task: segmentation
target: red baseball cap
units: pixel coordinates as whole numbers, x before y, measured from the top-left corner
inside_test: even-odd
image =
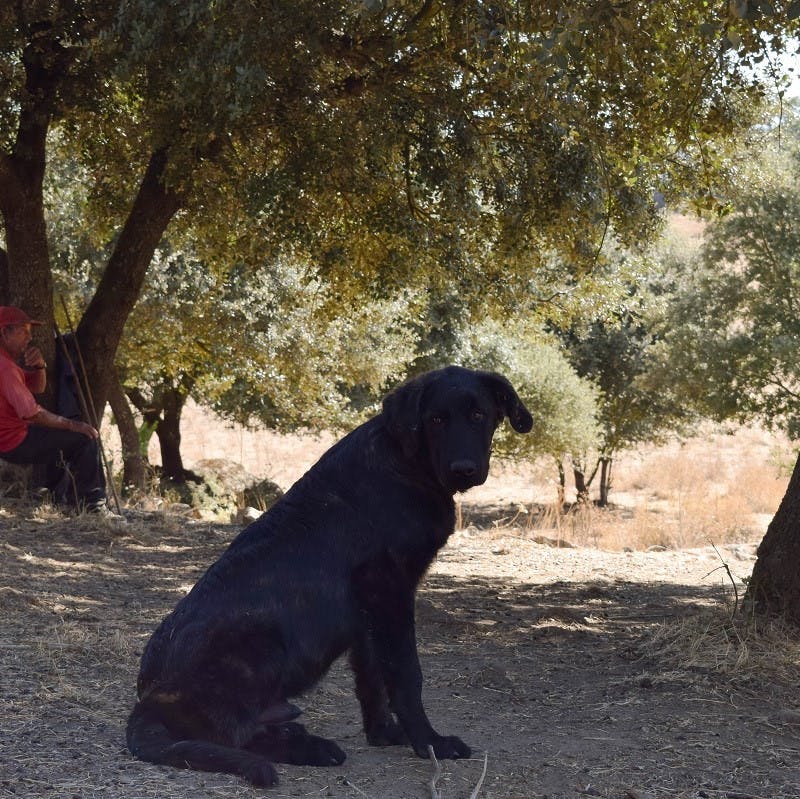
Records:
[[[13,306],[0,306],[0,327],[3,327],[23,324],[42,325],[42,322],[32,319],[20,308]]]

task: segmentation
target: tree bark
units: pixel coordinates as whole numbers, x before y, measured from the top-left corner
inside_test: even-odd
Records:
[[[7,253],[1,246],[0,248],[0,305],[9,305],[9,267]]]
[[[590,489],[600,466],[601,461],[598,459],[587,478],[586,465],[585,461],[574,456],[572,458],[573,470],[573,474],[578,502],[588,502],[590,497]]]
[[[766,534],[757,551],[757,558],[745,597],[745,605],[763,615],[780,617],[794,625],[800,627],[800,458],[798,458],[786,492],[774,517],[768,527]]]
[[[587,502],[589,498],[589,488],[587,484],[583,468],[573,464],[573,476],[575,484],[577,502]]]
[[[566,498],[566,480],[563,459],[556,459],[559,479],[557,493],[557,497],[559,512],[563,512],[564,505]]]
[[[8,279],[4,298],[6,303],[22,306],[29,314],[46,324],[36,340],[49,365],[55,361],[53,289],[45,223],[43,193],[48,128],[59,109],[59,91],[69,76],[76,52],[61,40],[61,33],[43,19],[23,51],[21,60],[25,71],[27,100],[22,104],[16,138],[9,153],[0,153],[0,212],[3,218],[6,253],[8,257]],[[161,149],[151,156],[138,192],[97,290],[76,331],[77,344],[84,356],[95,419],[101,419],[111,387],[110,369],[127,319],[138,297],[152,256],[169,222],[182,203],[179,193],[165,185],[164,174],[168,158],[167,149]],[[51,368],[48,392],[40,399],[46,407],[54,407],[54,373]]]
[[[110,388],[109,403],[120,434],[122,448],[123,470],[122,488],[125,495],[136,491],[145,492],[147,481],[148,462],[142,451],[137,425],[127,397],[122,387],[117,370],[115,368]]]
[[[599,496],[598,506],[602,507],[607,507],[610,490],[611,473],[612,459],[608,457],[603,457],[600,462],[601,468],[600,473]]]
[[[156,433],[159,441],[162,463],[162,477],[177,483],[184,483],[187,478],[187,473],[184,467],[180,450],[181,438],[180,428],[181,414],[188,396],[177,389],[169,389],[163,393],[163,414],[156,428]]]
[[[76,333],[79,345],[84,353],[87,377],[92,389],[92,400],[97,417],[101,417],[111,389],[111,371],[109,367],[113,362],[127,319],[139,297],[149,264],[169,222],[180,207],[181,200],[179,194],[165,185],[163,181],[167,158],[166,150],[152,155],[132,208],[123,228],[95,293],[78,326]]]
[[[69,61],[67,51],[44,31],[23,50],[22,59],[26,74],[26,90],[31,101],[22,107],[16,137],[10,153],[0,155],[0,212],[3,216],[7,264],[5,303],[22,307],[31,316],[45,323],[44,330],[35,339],[50,367],[47,391],[38,400],[47,407],[54,408],[54,371],[55,351],[52,280],[44,214],[43,187],[46,159],[46,137],[54,111],[58,86]]]
[[[149,425],[158,438],[162,463],[161,472],[162,478],[181,484],[189,480],[196,480],[198,476],[184,468],[180,450],[181,440],[180,426],[182,411],[190,394],[193,381],[186,376],[176,385],[165,383],[157,387],[150,401],[137,389],[129,390],[129,397],[134,406],[141,412],[145,424]]]

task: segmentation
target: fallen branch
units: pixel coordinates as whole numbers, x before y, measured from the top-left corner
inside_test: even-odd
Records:
[[[731,615],[732,622],[736,617],[738,611],[739,599],[738,592],[735,580],[728,565],[722,557],[716,546],[711,542],[712,547],[722,563],[723,564],[705,575],[703,579],[705,579],[715,572],[721,569],[725,570],[730,580],[734,590],[735,602],[733,611]]]
[[[435,770],[430,783],[431,795],[432,799],[442,799],[441,793],[438,790],[437,783],[442,773],[442,769],[440,764],[436,757],[432,746],[429,744],[428,749],[430,757],[434,764]]]
[[[436,757],[432,746],[428,745],[428,750],[430,758],[434,764],[434,774],[431,780],[430,785],[431,795],[432,799],[442,799],[442,794],[438,789],[437,784],[442,774],[442,770],[441,765]],[[477,799],[486,775],[488,766],[488,753],[485,753],[483,767],[481,775],[473,791],[470,795],[469,799]]]
[[[484,780],[487,772],[488,762],[488,753],[489,752],[485,753],[484,762],[482,773],[477,784],[475,788],[470,796],[470,799],[477,799]]]

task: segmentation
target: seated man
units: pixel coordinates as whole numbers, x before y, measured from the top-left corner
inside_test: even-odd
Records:
[[[61,466],[68,470],[72,501],[77,508],[111,518],[122,519],[109,510],[106,503],[106,484],[99,457],[98,431],[88,423],[64,418],[39,406],[33,395],[44,391],[46,384],[46,365],[39,349],[32,345],[32,326],[41,324],[15,306],[0,306],[0,458],[15,464],[37,464]]]

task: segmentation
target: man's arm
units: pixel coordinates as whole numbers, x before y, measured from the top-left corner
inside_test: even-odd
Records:
[[[45,409],[40,408],[38,412],[32,416],[25,418],[30,424],[55,429],[67,430],[80,433],[92,439],[97,439],[99,435],[97,430],[90,425],[81,421],[71,420],[50,412]]]
[[[24,362],[23,367],[25,371],[25,376],[26,385],[33,394],[38,394],[43,392],[46,387],[46,363],[41,352],[37,347],[31,346],[24,352]]]
[[[43,367],[30,370],[25,370],[25,383],[29,390],[34,394],[40,394],[46,389],[46,369]]]

